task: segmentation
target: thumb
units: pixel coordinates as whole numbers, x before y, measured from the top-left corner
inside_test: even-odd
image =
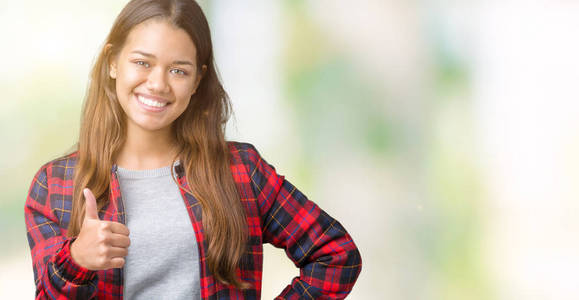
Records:
[[[97,209],[96,199],[90,189],[86,188],[83,191],[83,192],[85,199],[85,218],[92,219],[99,219]]]

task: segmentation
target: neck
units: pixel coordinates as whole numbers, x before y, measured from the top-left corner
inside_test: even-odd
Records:
[[[123,168],[133,170],[142,170],[159,168],[170,165],[172,161],[176,158],[177,152],[177,148],[173,137],[169,128],[156,131],[149,131],[133,127],[128,125],[127,132],[127,138],[116,159],[116,164]]]

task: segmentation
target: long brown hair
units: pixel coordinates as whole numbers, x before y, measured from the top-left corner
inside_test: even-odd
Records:
[[[131,29],[142,22],[152,18],[160,18],[186,31],[196,46],[198,71],[202,65],[207,66],[196,92],[192,97],[188,107],[172,124],[174,137],[178,144],[178,158],[184,168],[191,193],[201,202],[203,213],[203,227],[208,244],[207,261],[210,269],[216,279],[226,284],[231,284],[242,290],[250,285],[236,277],[236,270],[246,249],[247,225],[240,199],[230,168],[230,154],[225,137],[225,125],[231,114],[231,106],[229,99],[220,82],[215,67],[209,26],[200,6],[193,0],[133,0],[126,5],[116,19],[92,70],[88,89],[82,112],[80,134],[78,144],[78,162],[75,170],[72,212],[67,234],[71,237],[78,235],[84,218],[84,203],[83,188],[89,187],[96,197],[99,209],[107,204],[112,165],[126,138],[126,117],[115,92],[115,81],[109,77],[110,61],[120,52]]]

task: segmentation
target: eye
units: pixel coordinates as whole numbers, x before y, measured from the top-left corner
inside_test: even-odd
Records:
[[[172,69],[171,72],[173,72],[175,74],[183,75],[187,75],[187,72],[184,71],[179,69]]]
[[[139,65],[147,67],[149,67],[149,64],[147,62],[143,61],[135,61],[136,64]]]

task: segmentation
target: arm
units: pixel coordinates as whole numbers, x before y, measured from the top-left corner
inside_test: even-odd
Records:
[[[343,299],[349,294],[361,270],[361,256],[352,239],[340,223],[311,201],[282,176],[277,174],[274,167],[270,165],[262,158],[254,147],[250,146],[247,150],[250,168],[250,175],[253,189],[256,195],[262,221],[263,241],[270,243],[276,247],[283,248],[288,256],[300,270],[300,276],[293,279],[291,284],[286,287],[276,299]]]
[[[76,264],[73,260],[70,253],[70,246],[74,238],[68,238],[62,234],[59,220],[52,214],[51,203],[51,198],[57,194],[51,195],[48,186],[48,169],[45,164],[36,174],[31,184],[24,209],[28,240],[31,251],[36,289],[36,299],[89,299],[95,297],[97,280],[96,272],[86,269]],[[64,195],[59,195],[59,201],[64,201]]]

